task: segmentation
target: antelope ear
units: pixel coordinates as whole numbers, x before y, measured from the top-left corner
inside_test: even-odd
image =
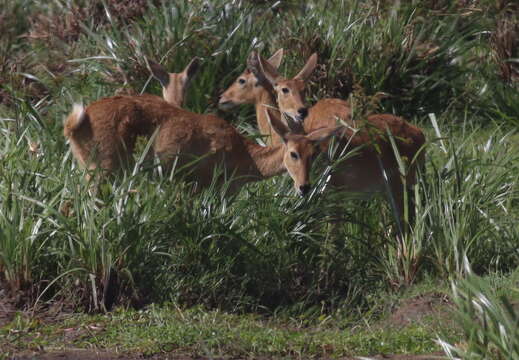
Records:
[[[274,86],[279,76],[276,69],[267,61],[260,56],[256,51],[252,51],[247,60],[247,67],[257,78],[260,85],[267,85]]]
[[[269,63],[277,70],[279,67],[283,57],[284,53],[284,52],[283,48],[282,48],[278,50],[268,59],[268,63]]]
[[[327,127],[318,129],[306,135],[307,139],[308,139],[313,142],[318,143],[325,141],[329,139],[334,136],[342,136],[342,135],[346,129],[344,126],[339,126],[337,127]]]
[[[148,64],[152,74],[161,84],[165,89],[169,84],[170,78],[169,74],[163,66],[153,61],[154,60],[147,59]]]
[[[283,124],[273,112],[273,110],[267,107],[265,110],[267,120],[272,129],[279,135],[284,144],[286,144],[287,140],[287,136],[290,131],[289,130],[285,124]]]
[[[311,74],[313,72],[317,65],[317,53],[313,53],[310,57],[307,62],[302,69],[294,78],[295,79],[300,79],[304,81],[307,81]]]
[[[194,76],[196,75],[200,68],[200,60],[198,57],[194,57],[182,72],[184,79],[185,83],[191,81]]]

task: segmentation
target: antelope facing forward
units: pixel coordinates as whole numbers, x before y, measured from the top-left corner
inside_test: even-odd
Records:
[[[131,164],[137,136],[151,136],[155,130],[158,123],[157,119],[142,115],[137,107],[125,106],[110,108],[111,103],[118,103],[115,99],[128,99],[126,95],[97,101],[92,103],[85,109],[80,105],[75,105],[73,111],[64,121],[64,136],[69,139],[73,155],[81,167],[90,170],[98,168],[105,173],[109,173]],[[149,60],[149,64],[153,74],[162,83],[164,99],[174,105],[180,107],[183,103],[185,92],[198,68],[198,61],[195,57],[181,73],[167,73],[163,67]]]
[[[308,109],[305,104],[304,100],[305,94],[305,86],[307,81],[317,65],[317,54],[312,54],[305,65],[298,74],[291,79],[285,79],[279,75],[276,68],[263,58],[254,50],[247,59],[248,69],[258,78],[258,83],[273,89],[279,107],[282,112],[299,121],[304,123],[305,129],[322,127],[325,123],[334,126],[339,119],[351,125],[351,109],[347,101],[335,98],[321,99],[315,105]]]
[[[329,180],[331,186],[349,192],[371,193],[380,192],[385,193],[395,208],[399,224],[403,225],[405,191],[416,183],[416,170],[424,161],[424,154],[421,150],[426,141],[422,131],[399,117],[387,114],[369,115],[358,132],[347,132],[341,140],[342,145],[348,144],[353,148],[360,146],[358,153],[340,164]],[[265,82],[274,88],[280,112],[287,114],[300,121],[304,121],[304,129],[308,132],[320,128],[326,128],[335,125],[338,117],[352,125],[351,112],[346,102],[335,101],[339,99],[329,99],[311,108],[307,111],[303,101],[305,82],[317,64],[317,55],[313,54],[299,73],[293,79],[286,79],[279,75],[274,68],[254,51],[248,59],[249,67],[261,83]],[[408,161],[409,167],[406,174],[400,174],[398,159],[388,137],[387,131],[393,136],[400,156]]]
[[[173,105],[180,107],[183,105],[185,95],[191,81],[199,70],[200,63],[199,59],[195,56],[181,73],[168,73],[166,69],[161,65],[153,61],[148,59],[148,63],[153,76],[161,83],[163,90],[163,96],[164,100]]]
[[[282,123],[272,119],[271,125],[282,140],[281,144],[264,147],[243,136],[231,125],[224,120],[212,115],[204,115],[196,114],[169,104],[159,97],[151,95],[139,96],[119,96],[102,99],[93,103],[86,108],[76,107],[70,116],[68,121],[79,125],[81,135],[93,128],[99,129],[98,123],[104,123],[106,119],[112,119],[113,123],[120,124],[126,123],[138,126],[153,127],[160,126],[154,145],[155,152],[166,167],[170,167],[175,163],[179,168],[191,163],[188,179],[196,181],[201,188],[210,185],[217,170],[222,168],[223,174],[216,179],[220,184],[228,179],[233,179],[228,194],[234,193],[245,183],[264,179],[288,171],[294,181],[294,186],[303,195],[309,190],[309,174],[312,158],[316,144],[328,139],[342,129],[341,127],[319,129],[307,135],[299,131],[291,131]],[[105,159],[114,159],[117,155],[105,153]],[[73,140],[70,145],[84,144],[79,141]],[[150,132],[145,128],[142,132]]]
[[[229,109],[237,105],[244,104],[255,104],[257,124],[261,135],[267,136],[266,142],[268,145],[273,144],[279,144],[281,139],[269,124],[265,110],[268,107],[277,107],[272,94],[272,87],[267,82],[259,83],[256,77],[249,68],[246,68],[242,74],[238,77],[228,89],[224,91],[219,100],[219,108],[223,110]],[[270,66],[275,69],[279,68],[283,55],[283,49],[280,49],[273,54],[271,58],[267,60]],[[276,120],[280,119],[280,115],[278,111],[271,111],[270,113]]]

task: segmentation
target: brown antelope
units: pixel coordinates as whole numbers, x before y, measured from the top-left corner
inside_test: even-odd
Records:
[[[64,136],[69,139],[73,155],[81,167],[91,171],[98,168],[107,173],[120,169],[124,165],[131,165],[136,138],[142,136],[150,137],[156,129],[157,121],[145,116],[139,116],[131,111],[139,111],[136,107],[132,108],[128,111],[123,107],[111,110],[108,105],[112,102],[104,99],[91,104],[85,109],[80,105],[75,105],[73,111],[64,121]],[[162,83],[164,99],[173,105],[180,107],[183,103],[185,93],[190,81],[198,69],[198,59],[194,58],[181,73],[167,73],[163,67],[148,59],[152,74]]]
[[[153,76],[161,83],[163,90],[163,96],[164,100],[173,105],[180,107],[183,105],[185,94],[191,81],[198,71],[200,66],[199,59],[194,57],[181,73],[168,73],[166,69],[161,65],[153,61],[148,59],[148,63]]]
[[[102,99],[91,104],[87,108],[75,107],[67,120],[68,130],[79,139],[71,142],[74,154],[78,154],[78,159],[83,159],[91,154],[83,155],[83,149],[91,149],[92,136],[88,136],[86,141],[80,141],[84,135],[91,135],[92,129],[102,129],[98,124],[106,123],[105,119],[112,119],[111,124],[133,124],[137,127],[144,126],[143,132],[149,132],[149,128],[160,126],[154,145],[154,151],[166,168],[171,168],[174,164],[178,167],[191,164],[188,178],[197,182],[200,187],[205,187],[211,184],[213,176],[220,166],[224,174],[218,178],[219,184],[226,179],[233,179],[228,194],[234,193],[245,183],[264,179],[288,171],[293,180],[296,190],[304,195],[310,188],[308,176],[316,143],[325,141],[344,127],[324,128],[305,135],[296,123],[292,132],[283,123],[272,118],[271,125],[282,140],[281,144],[264,147],[243,136],[231,125],[224,120],[212,115],[196,114],[169,104],[159,97],[151,95],[119,96]],[[103,156],[100,160],[101,166],[108,167],[117,157],[112,148],[103,149],[97,153]],[[99,146],[109,142],[102,141],[95,145]],[[128,148],[134,145],[131,141],[126,144]]]
[[[424,163],[424,155],[421,150],[425,142],[424,134],[420,129],[410,124],[400,117],[388,114],[369,115],[358,132],[348,133],[340,140],[343,145],[348,144],[352,149],[359,146],[358,153],[342,162],[332,175],[329,181],[330,186],[350,192],[370,193],[381,192],[386,194],[395,208],[399,224],[403,224],[403,214],[405,207],[405,191],[416,182],[416,168]],[[308,111],[303,102],[303,96],[306,82],[317,63],[317,55],[313,54],[299,73],[293,79],[286,79],[280,76],[274,68],[257,53],[253,53],[248,59],[249,67],[261,83],[266,82],[272,86],[276,95],[280,111],[300,121],[304,121],[304,130],[310,132],[319,128],[328,128],[335,125],[338,118],[354,126],[351,117],[351,112],[347,103],[338,99],[328,99],[322,100]],[[406,174],[401,174],[397,157],[386,132],[390,132],[394,139],[400,157],[409,161],[409,167]],[[322,148],[328,145],[322,143]]]
[[[320,100],[314,106],[309,109],[305,106],[304,98],[306,82],[317,65],[317,54],[312,54],[305,65],[298,74],[291,79],[285,79],[278,74],[277,69],[257,53],[253,51],[247,60],[248,68],[256,77],[259,83],[273,89],[279,109],[284,113],[297,120],[304,123],[304,128],[316,128],[326,126],[323,124],[328,124],[328,126],[334,126],[339,119],[353,125],[351,122],[351,109],[347,101],[340,99],[333,98]]]
[[[281,139],[277,133],[270,127],[265,111],[266,107],[277,107],[272,94],[272,87],[268,84],[260,84],[255,76],[248,67],[242,72],[228,89],[224,91],[219,100],[219,108],[223,110],[229,109],[241,104],[254,104],[256,111],[256,117],[260,134],[268,137],[266,140],[267,145],[280,143]],[[283,55],[283,49],[280,49],[273,54],[271,58],[267,60],[270,66],[275,69],[279,68]],[[275,111],[269,112],[276,120],[280,118],[279,112]]]

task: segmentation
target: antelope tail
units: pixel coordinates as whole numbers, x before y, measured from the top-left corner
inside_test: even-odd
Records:
[[[84,122],[88,120],[88,117],[82,104],[74,104],[72,112],[69,115],[64,122],[64,136],[68,138],[73,136],[74,131],[76,131]]]

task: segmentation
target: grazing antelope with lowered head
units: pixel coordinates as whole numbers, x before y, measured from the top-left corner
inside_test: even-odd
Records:
[[[197,182],[200,187],[209,186],[213,180],[213,176],[220,168],[224,173],[217,178],[219,185],[228,179],[233,179],[228,194],[234,193],[247,182],[258,181],[288,171],[294,182],[295,189],[303,195],[309,190],[309,174],[312,158],[317,144],[328,139],[344,127],[324,128],[305,135],[298,123],[293,124],[295,130],[289,130],[286,125],[272,118],[271,125],[283,141],[277,145],[264,147],[240,134],[233,126],[224,120],[213,115],[196,114],[169,104],[159,97],[150,95],[119,96],[102,99],[93,103],[86,108],[75,108],[69,118],[71,122],[78,123],[87,128],[98,122],[103,122],[107,118],[113,119],[114,123],[143,124],[151,124],[155,127],[160,126],[153,146],[155,153],[167,169],[174,165],[179,168],[189,165],[188,179]],[[71,142],[73,147],[77,143]]]
[[[363,125],[357,132],[347,133],[340,141],[344,145],[348,144],[352,149],[358,146],[358,153],[342,162],[332,174],[329,183],[332,187],[351,192],[370,193],[381,192],[386,194],[390,202],[395,208],[399,225],[403,225],[406,191],[416,183],[416,169],[424,163],[424,155],[422,149],[425,143],[425,138],[422,131],[399,117],[388,114],[375,114],[367,117]],[[317,55],[313,54],[299,73],[293,79],[286,79],[280,76],[274,68],[254,51],[248,60],[249,66],[260,82],[265,82],[271,85],[274,89],[280,111],[300,121],[304,121],[304,129],[308,132],[321,128],[327,128],[336,124],[337,117],[352,125],[350,108],[344,103],[334,103],[335,99],[327,99],[318,106],[314,106],[307,111],[303,101],[305,82],[317,64]],[[408,160],[409,166],[406,174],[401,174],[397,156]],[[393,138],[399,155],[396,155],[388,136],[388,131]]]
[[[252,71],[248,67],[238,77],[229,88],[222,93],[219,102],[219,108],[223,110],[229,109],[241,104],[255,104],[256,117],[260,134],[269,137],[265,140],[267,145],[274,144],[278,144],[282,141],[278,134],[273,130],[269,124],[265,110],[268,107],[277,107],[272,94],[272,87],[267,83],[260,83]],[[267,60],[270,66],[275,69],[279,68],[283,55],[283,49],[279,49]],[[280,115],[278,111],[271,111],[270,113],[276,120],[280,119]]]
[[[90,170],[99,169],[106,174],[117,170],[132,163],[134,147],[138,136],[150,137],[158,124],[157,119],[141,115],[137,107],[128,108],[122,107],[110,109],[110,104],[114,103],[114,99],[128,97],[123,96],[99,100],[90,104],[86,109],[79,105],[75,105],[73,111],[64,121],[64,136],[69,139],[72,152],[81,167]],[[190,81],[198,69],[198,61],[195,57],[181,73],[168,73],[159,65],[149,60],[149,64],[153,74],[162,83],[164,99],[173,105],[180,107],[183,103],[185,93]]]

